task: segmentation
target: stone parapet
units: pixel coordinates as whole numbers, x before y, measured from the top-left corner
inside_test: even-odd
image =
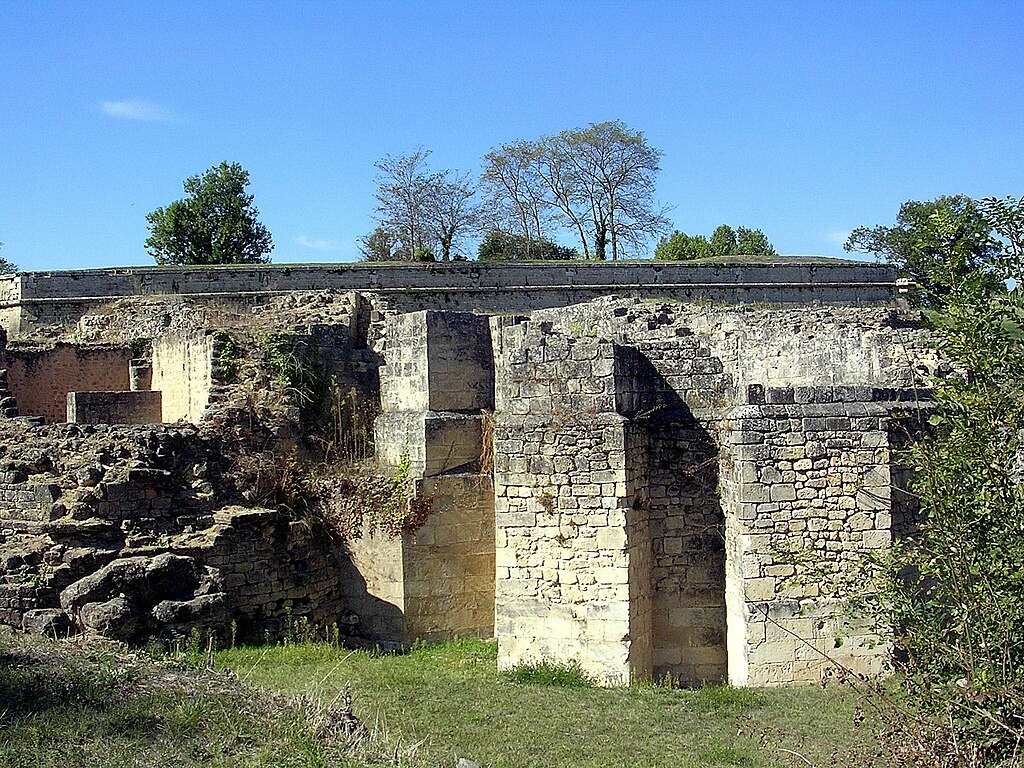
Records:
[[[429,308],[492,313],[523,311],[568,305],[612,294],[687,301],[701,300],[734,304],[765,302],[791,304],[893,304],[897,298],[896,276],[892,266],[828,259],[811,260],[782,257],[770,263],[678,263],[645,261],[602,263],[585,262],[406,264],[239,265],[219,267],[140,267],[24,273],[4,278],[0,288],[0,314],[7,330],[17,334],[38,325],[73,322],[90,308],[127,296],[174,294],[251,303],[252,297],[297,291],[322,290],[356,291],[385,297],[402,312]]]

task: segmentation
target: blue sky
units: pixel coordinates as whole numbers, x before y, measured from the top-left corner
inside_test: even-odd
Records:
[[[373,228],[374,162],[385,155],[432,148],[434,166],[478,171],[483,154],[503,142],[619,118],[665,152],[657,192],[678,229],[707,234],[722,222],[763,228],[781,253],[839,255],[846,231],[861,224],[891,223],[902,201],[959,193],[975,196],[1024,195],[1024,94],[1020,56],[1024,3],[976,2],[511,2],[50,3],[0,0],[0,227],[1,255],[30,270],[147,263],[145,213],[182,196],[183,179],[223,160],[239,161],[251,172],[255,201],[275,240],[274,262],[354,260],[356,238]]]

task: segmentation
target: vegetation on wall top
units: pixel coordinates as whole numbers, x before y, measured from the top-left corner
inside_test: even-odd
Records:
[[[271,234],[258,218],[258,211],[253,204],[253,196],[245,192],[249,182],[249,173],[238,163],[222,162],[201,174],[189,177],[184,183],[186,197],[151,212],[146,217],[150,234],[145,243],[148,252],[160,265],[197,265],[267,263],[273,246]]]

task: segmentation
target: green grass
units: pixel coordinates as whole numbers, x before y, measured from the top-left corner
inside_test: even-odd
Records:
[[[353,750],[329,729],[330,721],[314,703],[264,693],[239,683],[233,675],[169,663],[155,663],[143,655],[109,644],[82,646],[31,639],[0,638],[0,767],[116,768],[127,766],[204,766],[242,768],[317,768],[399,764],[386,755],[394,749],[381,737]]]
[[[273,690],[309,694],[330,700],[344,683],[351,683],[355,713],[368,723],[385,723],[389,732],[401,742],[419,744],[419,757],[430,764],[453,766],[457,756],[474,760],[483,768],[624,767],[807,766],[793,751],[819,766],[870,766],[872,723],[854,727],[858,698],[846,690],[811,688],[757,690],[708,687],[695,690],[675,690],[651,684],[613,689],[580,686],[579,676],[568,673],[568,686],[558,685],[556,667],[538,664],[521,674],[500,674],[496,669],[496,644],[473,640],[462,640],[418,649],[401,656],[377,655],[314,645],[236,649],[219,653],[216,660],[250,681]]]
[[[471,639],[418,648],[405,655],[385,655],[312,644],[248,647],[222,651],[213,656],[215,671],[158,660],[113,645],[86,646],[0,638],[0,766],[208,766],[270,768],[274,766],[454,766],[458,756],[471,759],[484,768],[620,766],[625,767],[807,766],[871,766],[872,722],[854,727],[858,699],[845,690],[812,688],[757,690],[720,687],[680,690],[649,684],[615,689],[594,688],[577,668],[541,663],[503,674],[496,670],[496,645]],[[373,736],[353,748],[330,726],[338,721],[332,711],[347,683],[354,698],[353,710]]]

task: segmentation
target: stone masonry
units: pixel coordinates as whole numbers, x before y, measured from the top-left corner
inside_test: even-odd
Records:
[[[894,464],[892,448],[927,405],[926,377],[943,370],[915,316],[899,309],[892,271],[867,265],[792,262],[784,265],[587,265],[411,267],[142,270],[21,275],[0,286],[10,338],[2,345],[0,493],[0,621],[41,631],[86,629],[131,639],[235,622],[251,635],[273,634],[298,617],[383,646],[463,635],[498,638],[501,668],[541,659],[576,662],[606,685],[651,678],[757,686],[816,682],[833,661],[866,675],[882,672],[887,650],[883,632],[852,621],[841,598],[800,575],[800,561],[837,576],[852,572],[862,557],[887,546],[915,514],[901,493],[908,473]],[[312,353],[338,389],[374,406],[374,460],[385,474],[404,466],[426,518],[398,536],[363,533],[339,542],[306,519],[257,505],[219,455],[218,435],[233,434],[232,451],[253,451],[252,462],[296,450],[298,423],[289,408],[263,398],[256,379],[229,379],[231,330],[249,326],[255,336],[286,331],[293,349]],[[258,414],[284,408],[263,434],[249,435]]]

